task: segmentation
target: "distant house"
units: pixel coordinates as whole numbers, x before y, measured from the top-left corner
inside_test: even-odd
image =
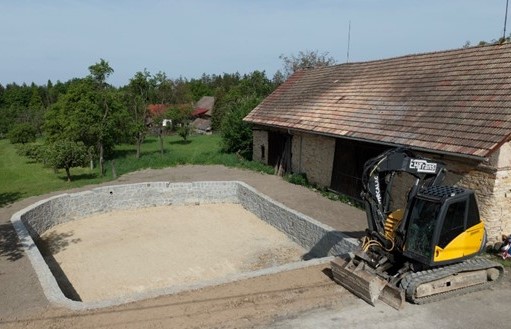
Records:
[[[215,98],[211,96],[204,96],[196,103],[192,112],[192,115],[194,118],[192,125],[198,133],[211,133],[211,119],[215,102]]]
[[[305,173],[310,181],[353,197],[359,197],[361,171],[366,160],[391,147],[406,146],[419,153],[445,162],[449,171],[445,183],[468,187],[476,191],[482,216],[486,224],[490,240],[498,240],[502,233],[511,234],[511,43],[421,54],[368,62],[350,63],[296,72],[243,119],[253,124],[253,158],[264,163],[277,166],[289,172]]]
[[[149,114],[152,118],[159,117],[163,116],[170,105],[166,104],[149,104],[148,106],[148,110]]]
[[[163,117],[169,105],[165,104],[150,104],[147,106],[148,114],[147,112],[146,122],[146,126],[148,127],[155,128],[154,126],[154,122],[156,118],[160,118]]]

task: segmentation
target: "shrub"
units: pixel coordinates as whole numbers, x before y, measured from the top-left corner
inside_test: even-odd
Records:
[[[190,122],[185,122],[178,128],[177,132],[180,137],[182,137],[185,142],[186,142],[188,138],[191,133],[192,129],[192,126],[188,123]]]
[[[9,139],[12,144],[16,144],[18,143],[25,144],[31,142],[35,142],[37,132],[35,128],[31,125],[27,123],[20,123],[22,124],[17,124],[9,131],[8,136]]]
[[[252,126],[248,123],[243,121],[243,119],[260,101],[260,97],[250,96],[238,100],[228,105],[227,111],[224,115],[221,128],[222,144],[222,151],[229,153],[238,153],[246,159],[251,160],[252,158]]]
[[[294,174],[289,174],[285,176],[285,179],[289,182],[293,184],[304,186],[309,186],[309,183],[307,177],[305,173],[292,173]]]
[[[36,143],[26,143],[28,144],[23,144],[19,145],[16,147],[17,153],[18,155],[27,157],[37,162],[45,163],[45,155],[46,149],[44,145]]]

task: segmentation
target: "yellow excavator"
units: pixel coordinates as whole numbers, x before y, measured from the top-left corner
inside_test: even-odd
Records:
[[[368,225],[359,250],[336,258],[330,263],[334,280],[372,305],[379,299],[397,309],[402,308],[406,299],[412,303],[421,304],[485,288],[501,279],[504,268],[499,264],[478,256],[486,246],[486,233],[484,225],[480,218],[474,191],[459,187],[442,185],[447,170],[443,163],[417,156],[407,149],[397,147],[365,162],[362,178],[362,198],[365,203]],[[395,192],[403,187],[405,181],[409,182],[404,196]],[[397,178],[400,183],[393,186]],[[407,175],[408,180],[402,178]]]

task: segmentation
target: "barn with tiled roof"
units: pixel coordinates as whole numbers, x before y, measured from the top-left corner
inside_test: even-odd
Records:
[[[488,227],[495,237],[501,233],[511,233],[511,121],[511,43],[492,45],[406,56],[376,61],[343,64],[320,68],[298,71],[255,108],[245,119],[254,126],[254,159],[273,165],[282,171],[305,173],[310,181],[356,198],[360,190],[360,176],[363,164],[367,159],[390,147],[405,146],[431,157],[440,159],[448,164],[450,182],[475,189]]]

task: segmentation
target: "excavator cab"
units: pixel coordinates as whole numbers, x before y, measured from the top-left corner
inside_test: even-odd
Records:
[[[410,259],[421,263],[430,267],[455,263],[470,257],[480,252],[485,244],[486,238],[484,226],[480,219],[475,197],[472,191],[457,187],[449,186],[432,186],[417,193],[409,211],[405,241],[403,248],[403,255]]]

